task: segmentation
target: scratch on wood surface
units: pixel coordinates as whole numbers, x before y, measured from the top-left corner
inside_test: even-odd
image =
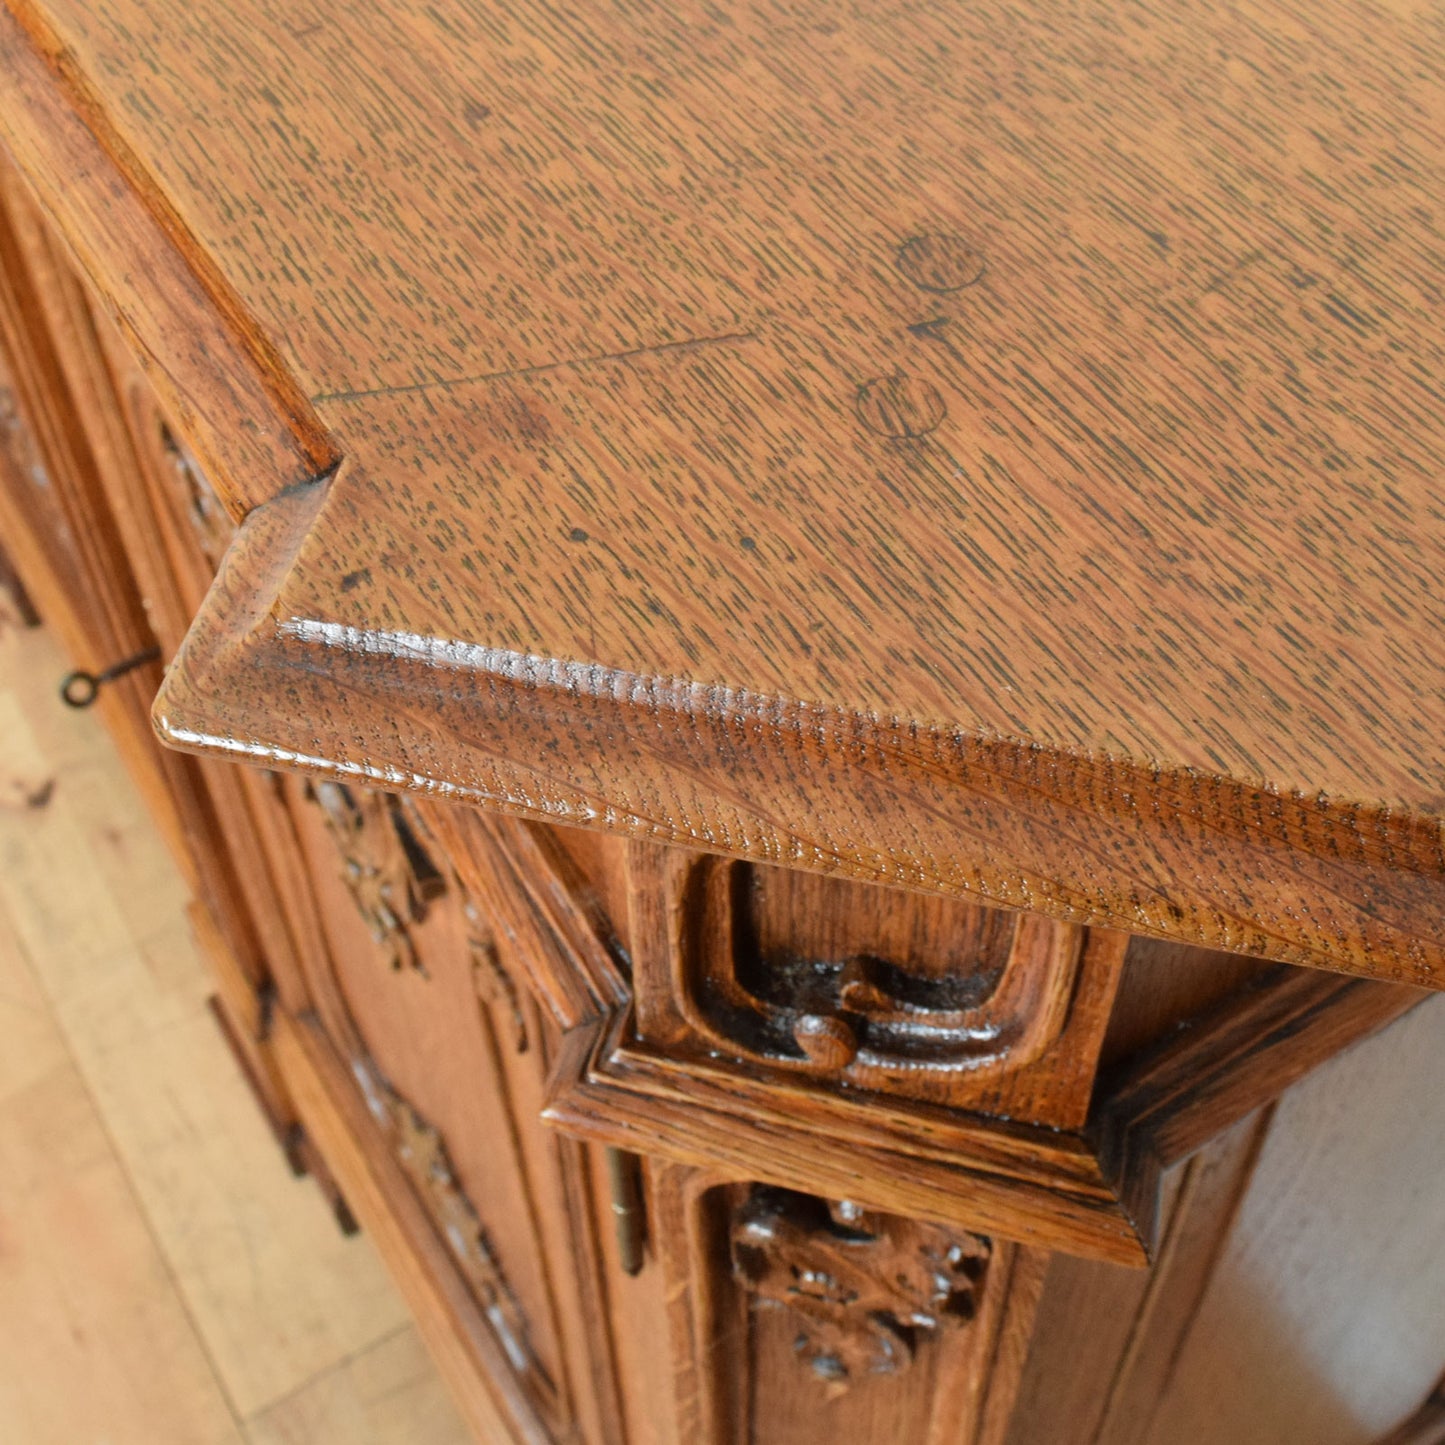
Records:
[[[320,394],[309,398],[313,405],[419,392],[432,389],[446,389],[549,372],[571,367],[581,367],[628,360],[636,357],[674,351],[684,351],[708,346],[757,340],[754,332],[738,332],[655,344],[591,357],[579,357],[451,379],[442,379],[412,384]]]

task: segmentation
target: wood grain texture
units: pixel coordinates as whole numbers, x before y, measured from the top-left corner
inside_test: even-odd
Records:
[[[81,1095],[74,1106],[65,1087],[36,1090],[26,1136],[32,1157],[6,1155],[4,1327],[7,1355],[3,1434],[27,1445],[69,1445],[78,1439],[208,1441],[196,1395],[214,1392],[223,1416],[243,1418],[302,1387],[311,1376],[396,1330],[405,1312],[364,1242],[343,1239],[310,1185],[293,1180],[207,1015],[208,978],[187,926],[185,885],[94,717],[63,708],[50,681],[64,663],[52,637],[38,629],[0,645],[0,737],[5,740],[0,812],[1,1099],[37,1081],[36,1065],[61,1062]],[[44,808],[20,805],[10,784],[38,777],[55,782]],[[31,983],[4,970],[7,958],[34,973]],[[194,1349],[178,1338],[167,1314],[183,1320]],[[47,1305],[30,1291],[50,1276]],[[127,1240],[143,1241],[142,1259],[129,1253]],[[160,1308],[162,1292],[173,1296],[173,1312]],[[101,1169],[95,1140],[112,1163]]]
[[[461,1281],[424,1211],[411,1193],[401,1169],[369,1117],[345,1065],[312,1020],[293,1020],[285,1013],[279,1014],[276,1037],[278,1061],[307,1127],[327,1157],[367,1233],[394,1274],[428,1348],[467,1423],[481,1440],[514,1440],[532,1445],[548,1445],[548,1434],[510,1372],[485,1318]]]
[[[329,986],[321,998],[321,1017],[417,1195],[483,1313],[516,1387],[552,1435],[606,1439],[606,1343],[599,1322],[585,1307],[598,1288],[579,1247],[587,1235],[571,1197],[578,1160],[538,1123],[550,1055],[547,1022],[525,989],[511,938],[491,928],[483,899],[473,898],[450,870],[421,812],[386,795],[357,793],[366,817],[358,836],[335,837],[321,803],[298,799],[292,811],[326,934]],[[375,936],[374,894],[354,895],[356,855],[387,856],[396,818],[410,818],[413,867],[437,880],[422,917],[407,916],[409,947],[404,959],[395,953],[390,928]],[[365,835],[382,828],[384,844]],[[408,886],[398,877],[393,897]]]
[[[170,540],[177,537],[173,506],[158,484],[157,403],[39,216],[12,168],[0,165],[0,328],[21,414],[6,417],[12,467],[0,492],[0,518],[74,665],[94,671],[159,644],[166,654],[177,646],[209,579]],[[156,747],[147,714],[161,670],[153,665],[120,678],[101,692],[98,705],[190,885],[206,901],[225,937],[226,952],[257,990],[292,967],[296,949],[269,903],[275,887],[254,836],[265,831],[266,813],[250,807],[258,780],[233,769],[204,768]]]
[[[84,296],[13,168],[0,157],[0,528],[30,591],[76,667],[95,672],[154,647],[152,628],[113,521],[113,502],[107,494],[107,458],[90,432],[99,399],[88,385],[87,363],[96,361],[100,351],[86,331],[88,315]],[[96,702],[183,869],[192,867],[183,840],[185,829],[171,785],[176,773],[149,737],[148,710],[161,669],[150,664],[102,690]]]
[[[1436,1084],[1445,1015],[1431,998],[1388,1030],[1329,1063],[1280,1100],[1233,1228],[1175,1363],[1169,1388],[1142,1439],[1149,1445],[1295,1445],[1372,1445],[1414,1412],[1438,1379],[1445,1348],[1445,1318],[1438,1307],[1445,1279],[1445,1215],[1436,1205],[1445,1187],[1445,1110]]]
[[[105,337],[59,347],[66,382],[80,400],[112,373],[125,400],[62,425],[131,482],[103,481],[117,527],[79,540],[87,556],[143,555],[161,605],[143,623],[174,644],[236,522],[241,525],[158,707],[160,731],[179,746],[327,775],[322,798],[373,785],[501,806],[518,820],[385,802],[379,819],[428,818],[470,882],[433,909],[401,833],[363,853],[344,809],[342,858],[299,779],[233,776],[210,796],[238,837],[236,903],[256,946],[228,975],[240,1019],[265,1032],[246,985],[275,973],[279,1003],[266,1056],[402,1279],[471,1420],[533,1438],[646,1439],[658,1365],[637,1366],[668,1303],[705,1322],[683,1341],[706,1371],[742,1341],[747,1370],[682,1394],[677,1411],[792,1439],[1001,1440],[1019,1387],[1047,1247],[1137,1264],[1156,1243],[1178,1294],[1143,1291],[1097,1419],[1105,1432],[1160,1439],[1211,1394],[1237,1318],[1213,1227],[1154,1236],[1162,1172],[1332,1053],[1408,1008],[1445,963],[1445,874],[1435,730],[1441,707],[1438,314],[1442,38],[1439,16],[1258,0],[1199,17],[1151,0],[1083,13],[1068,0],[950,10],[907,4],[606,7],[578,15],[478,0],[300,11],[272,0],[5,0],[0,9],[0,137],[140,361]],[[766,1002],[791,965],[840,968],[834,1013],[781,1004],[793,1041],[839,1075],[859,1034],[841,1014],[894,1006],[886,967],[966,992],[955,955],[911,957],[918,938],[965,940],[987,905],[1021,911],[1020,937],[1190,940],[1208,986],[1152,980],[1104,1037],[1120,958],[1072,974],[1067,949],[1024,949],[1004,974],[1019,1065],[973,1087],[918,1089],[869,1060],[834,1091],[707,1020],[699,1050],[648,1034],[640,855],[661,840],[746,860],[754,959],[725,939],[701,972]],[[902,1398],[850,1363],[850,1394],[799,1392],[788,1272],[748,1301],[718,1262],[718,1209],[760,1184],[907,1221],[875,1233],[926,1244],[957,1228],[993,1236],[975,1330],[945,1329],[931,1295],[915,1311],[922,1341]],[[681,1253],[652,1217],[639,1259],[608,1237],[599,1152],[531,1127],[544,1103],[553,1122],[715,1182]],[[73,279],[42,329],[76,333],[96,318]],[[837,1277],[856,1239],[828,1255],[789,1243],[791,1269]],[[1345,1359],[1360,1355],[1345,1291],[1323,1290]],[[1239,954],[1366,975],[1358,981],[1257,970]],[[612,855],[560,841],[553,822],[607,829]],[[1140,1062],[1183,999],[1192,1025]],[[903,1266],[872,1299],[911,1311]],[[1089,1102],[1101,1047],[1122,1067]],[[136,365],[152,374],[162,404],[137,399]],[[858,881],[902,885],[876,910]],[[963,1334],[979,1357],[927,1348]],[[1183,1393],[1154,1410],[1180,1359]],[[1422,1136],[1396,1098],[1390,1129]]]
[[[242,1437],[145,1220],[75,1070],[63,1064],[0,1102],[0,1158],[8,1183],[2,1217],[7,1247],[0,1276],[5,1298],[0,1334],[8,1364],[0,1388],[0,1406],[10,1437],[46,1445],[81,1439],[108,1439],[119,1445],[146,1445],[160,1434],[205,1445],[241,1445]]]
[[[550,1066],[545,1118],[571,1133],[631,1152],[864,1204],[873,1209],[944,1222],[1032,1245],[1138,1264],[1154,1249],[1157,1196],[1163,1172],[1272,1099],[1316,1066],[1425,998],[1420,990],[1238,960],[1222,994],[1189,977],[1192,969],[1215,970],[1220,960],[1164,945],[1147,945],[1146,1005],[1131,1011],[1104,1081],[1094,1082],[1107,1008],[1127,940],[1106,930],[1089,932],[1082,975],[1100,986],[1078,988],[1068,1029],[1029,1069],[952,1086],[944,1108],[927,1082],[885,1095],[762,1063],[693,1040],[655,995],[644,1009],[640,994],[670,974],[667,956],[687,927],[710,928],[680,905],[694,859],[648,844],[612,845],[618,858],[581,867],[567,830],[426,803],[420,808],[468,888],[485,907],[505,953],[564,1030],[561,1050]],[[937,899],[910,922],[906,895],[890,896],[852,885],[829,885],[832,915],[780,913],[766,926],[806,951],[861,937],[886,940],[917,971],[940,967],[944,945],[967,950],[990,932],[939,926]],[[610,922],[593,877],[625,916]],[[801,896],[812,898],[819,880],[803,880]],[[1171,965],[1177,973],[1173,998],[1163,974]],[[1011,927],[999,931],[1006,952]]]
[[[1040,1248],[1059,1249],[1137,1266],[1146,1262],[1149,1246],[1101,1170],[1090,1142],[1078,1134],[1019,1125],[919,1104],[885,1103],[881,1098],[850,1098],[707,1060],[674,1061],[644,1046],[626,1043],[626,1020],[580,1026],[567,1034],[555,1068],[544,1118],[569,1132],[631,1151],[828,1196],[851,1198],[871,1208],[975,1229]]]
[[[0,135],[39,193],[86,274],[95,282],[166,404],[210,463],[231,477],[236,515],[272,494],[276,485],[306,479],[334,465],[336,458],[324,431],[274,351],[203,249],[186,236],[185,222],[110,120],[105,101],[76,63],[77,56],[40,10],[24,1],[0,11],[0,67],[13,103],[0,109]]]
[[[1148,1428],[1168,1388],[1170,1375],[1233,1223],[1269,1123],[1267,1110],[1246,1119],[1201,1151],[1166,1181],[1165,1223],[1150,1271],[1126,1272],[1104,1264],[1055,1255],[1050,1260],[1018,1390],[1018,1406],[1005,1434],[1009,1445],[1134,1445]]]
[[[382,1342],[344,1361],[277,1405],[247,1423],[246,1445],[398,1445],[476,1445],[476,1437],[462,1422],[435,1373],[414,1329],[406,1327]]]
[[[1445,690],[1437,577],[1443,531],[1432,491],[1445,440],[1437,387],[1442,34],[1434,13],[1258,0],[1199,16],[1154,3],[1119,9],[760,6],[723,18],[699,5],[562,17],[543,6],[188,7],[179,0],[13,0],[0,55],[15,84],[2,133],[82,257],[155,252],[164,266],[86,266],[185,409],[188,436],[234,513],[302,478],[330,476],[303,523],[240,555],[163,697],[161,727],[176,744],[372,775],[550,816],[1348,971],[1433,983],[1445,917],[1436,724]],[[280,453],[227,451],[238,427]],[[259,592],[244,616],[228,604],[240,586]]]
[[[1108,1006],[1127,940],[1106,930],[1089,932],[1083,973],[1102,987],[1080,987],[1072,1008],[1085,1016],[1077,1038],[1075,1019],[1020,1089],[1009,1075],[953,1086],[945,1109],[927,1084],[886,1095],[775,1067],[697,1042],[650,988],[667,990],[669,955],[690,927],[707,937],[712,925],[681,906],[693,865],[711,862],[647,844],[613,844],[618,859],[581,868],[566,830],[429,804],[424,809],[468,888],[485,903],[511,958],[566,1032],[550,1073],[545,1117],[568,1131],[618,1149],[831,1197],[849,1197],[873,1209],[944,1222],[1032,1245],[1138,1265],[1155,1245],[1158,1195],[1162,1173],[1270,1101],[1309,1070],[1406,1011],[1427,995],[1421,990],[1233,959],[1224,993],[1211,987],[1221,959],[1151,943],[1134,967],[1147,996],[1115,1040],[1113,1065],[1099,1083],[1094,1075]],[[886,938],[917,971],[937,967],[945,944],[968,950],[991,930],[940,925],[934,899],[910,922],[905,896],[830,884],[832,916],[779,914],[767,927],[811,952],[859,937]],[[623,920],[610,924],[591,878],[600,876]],[[1209,988],[1189,976],[1197,968],[1210,971]],[[800,896],[812,897],[817,880],[804,880]]]

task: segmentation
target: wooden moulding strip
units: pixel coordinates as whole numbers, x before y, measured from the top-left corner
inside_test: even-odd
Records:
[[[395,630],[356,627],[324,620],[343,542],[336,521],[366,484],[362,465],[349,456],[326,485],[293,489],[250,514],[157,699],[158,728],[170,746],[482,804],[516,815],[974,900],[983,904],[1352,974],[1433,986],[1445,975],[1445,875],[1438,823],[1376,809],[1333,809],[1327,800],[1279,796],[1234,779],[1165,770],[730,690]],[[1071,831],[1090,846],[1065,849],[1059,837]],[[309,573],[325,553],[327,575]]]
[[[490,802],[509,811],[958,896],[990,904],[1276,959],[1431,985],[1445,977],[1445,870],[1439,821],[1427,807],[1393,810],[1367,798],[1314,796],[1178,765],[1156,767],[1098,750],[991,732],[965,719],[896,718],[647,671],[631,672],[472,641],[332,622],[325,605],[350,545],[336,520],[288,589],[302,610],[289,610],[277,580],[275,616],[253,616],[254,634],[222,657],[189,652],[190,690],[171,685],[172,742],[187,749],[247,755],[274,765],[338,770],[397,786]],[[236,517],[337,471],[341,455],[271,334],[215,259],[219,252],[131,146],[122,123],[36,0],[0,4],[0,137],[148,370],[167,409]],[[338,473],[336,515],[366,494]],[[345,465],[358,474],[367,459],[352,448]]]
[[[753,1080],[727,1070],[660,1060],[639,1049],[616,1047],[620,1021],[582,1026],[564,1036],[543,1118],[566,1131],[626,1149],[710,1169],[723,1176],[808,1190],[832,1198],[848,1198],[880,1211],[958,1225],[1024,1244],[1137,1266],[1146,1263],[1148,1246],[1101,1175],[1087,1142],[1078,1136],[969,1119],[946,1122],[942,1110],[880,1118],[874,1104],[832,1099],[821,1092]],[[928,1137],[930,1117],[940,1126]]]
[[[1314,1068],[1397,1019],[1431,995],[1427,990],[1283,967],[1269,973],[1161,1045],[1116,1080],[1103,1084],[1090,1133],[1097,1140],[1100,1162],[1146,1235],[1152,1236],[1157,1224],[1159,1177],[1251,1113],[1272,1102]]]
[[[1399,1017],[1429,994],[1421,990],[1281,967],[1163,1046],[1119,1083],[1086,1136],[1025,1128],[935,1109],[864,1104],[791,1081],[771,1080],[709,1060],[671,1060],[628,1041],[625,1015],[572,1029],[564,1039],[544,1117],[568,1132],[722,1173],[854,1199],[874,1209],[959,1224],[1037,1247],[1133,1265],[1146,1263],[1157,1233],[1161,1175],[1279,1095],[1319,1064]]]
[[[278,1009],[273,1034],[277,1059],[305,1128],[338,1181],[347,1202],[389,1268],[414,1317],[418,1329],[463,1416],[479,1439],[546,1445],[552,1438],[517,1382],[507,1358],[459,1275],[400,1167],[380,1135],[349,1072],[312,1017],[295,1018]]]

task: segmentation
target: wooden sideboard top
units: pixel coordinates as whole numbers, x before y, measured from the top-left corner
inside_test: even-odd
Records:
[[[141,354],[218,487],[247,525],[157,705],[162,733],[177,744],[489,800],[536,816],[625,830],[1293,960],[1431,984],[1445,964],[1445,861],[1441,851],[1445,524],[1435,485],[1445,466],[1445,11],[1361,3],[709,4],[550,5],[473,0],[309,4],[262,0],[6,0],[0,12],[0,133]]]

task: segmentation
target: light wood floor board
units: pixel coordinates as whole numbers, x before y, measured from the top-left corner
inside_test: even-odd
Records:
[[[0,1105],[69,1061],[67,1051],[44,998],[3,912],[0,909],[0,1030],[6,1046],[0,1050]]]
[[[341,1363],[247,1424],[247,1445],[467,1445],[468,1437],[414,1328],[408,1326],[364,1352]]]
[[[0,1391],[0,1435],[11,1445],[237,1445],[242,1437],[139,1206],[77,1071],[63,1063],[0,1103]]]
[[[66,712],[54,692],[67,664],[43,632],[0,629],[0,1019],[6,1040],[0,1074],[0,1441],[13,1445],[239,1445],[243,1441],[343,1441],[353,1445],[461,1445],[466,1438],[429,1363],[417,1352],[398,1296],[365,1239],[344,1239],[312,1182],[292,1178],[205,1006],[210,990],[184,916],[185,889],[95,717]]]

